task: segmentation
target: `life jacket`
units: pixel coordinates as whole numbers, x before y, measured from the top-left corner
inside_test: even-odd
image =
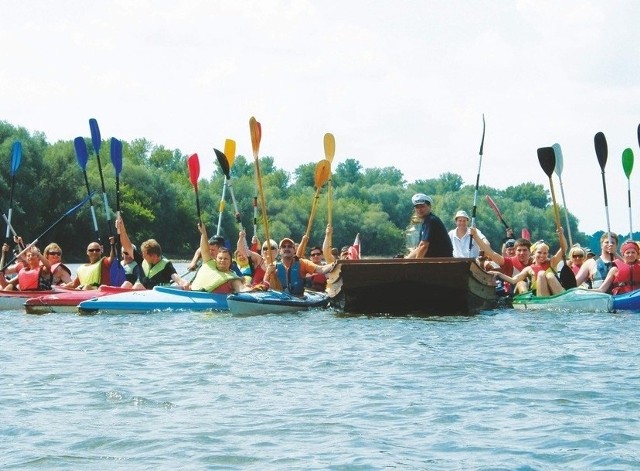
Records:
[[[315,291],[325,291],[327,283],[327,278],[325,274],[319,273],[315,273],[305,280],[308,280],[307,287]]]
[[[134,283],[138,280],[140,267],[136,261],[132,260],[129,264],[123,262],[122,260],[122,265],[124,269],[125,276],[127,281]]]
[[[632,264],[628,264],[620,260],[613,261],[618,270],[614,278],[611,293],[615,295],[630,292],[640,288],[640,263],[636,262]]]
[[[550,261],[546,261],[541,264],[532,264],[529,266],[533,269],[533,274],[531,283],[530,287],[533,292],[536,292],[537,288],[537,279],[538,273],[542,271],[545,272],[549,271],[553,271],[550,264]]]
[[[77,275],[81,285],[84,286],[93,286],[98,287],[101,283],[103,275],[102,264],[104,257],[102,257],[96,262],[92,264],[86,264],[79,267],[77,271]]]
[[[210,260],[201,266],[192,283],[191,284],[191,289],[195,291],[220,292],[215,290],[230,281],[240,278],[235,273],[219,271],[214,260]],[[225,292],[231,292],[230,286],[228,291],[222,291]]]
[[[253,275],[251,285],[255,286],[263,282],[265,273],[265,270],[262,265],[261,265],[256,268],[255,269]]]
[[[152,278],[161,272],[165,267],[169,261],[166,258],[162,257],[158,263],[152,266],[151,266],[147,260],[143,260],[142,265],[142,269],[144,274],[148,279]]]
[[[30,269],[25,267],[21,269],[18,273],[18,284],[21,291],[36,290],[43,290],[50,289],[50,281],[47,287],[46,280],[42,280],[44,283],[41,283],[41,274],[42,272],[41,267],[34,269]]]
[[[52,264],[50,269],[52,276],[51,280],[51,284],[55,284],[56,285],[61,283],[62,281],[60,277],[55,275],[56,269],[60,268],[65,271],[70,275],[71,275],[71,271],[67,266],[60,262],[54,264]]]
[[[598,288],[602,284],[606,277],[610,269],[614,266],[615,260],[610,262],[604,262],[601,257],[596,260],[596,269],[593,275],[592,284],[593,288]]]
[[[288,271],[283,263],[277,263],[276,268],[277,277],[282,286],[282,290],[291,294],[298,295],[304,294],[304,282],[301,273],[299,260],[295,260],[290,267]]]

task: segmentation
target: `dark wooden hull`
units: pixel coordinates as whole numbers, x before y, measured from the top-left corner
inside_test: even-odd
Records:
[[[349,313],[413,314],[448,315],[473,314],[480,310],[495,308],[497,301],[494,279],[477,265],[473,259],[461,258],[431,258],[429,259],[369,259],[340,261],[338,266],[339,276],[329,291],[333,298],[334,304]]]

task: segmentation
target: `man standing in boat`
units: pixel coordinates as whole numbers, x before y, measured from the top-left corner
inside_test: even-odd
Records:
[[[453,257],[453,249],[449,235],[441,219],[432,214],[432,197],[419,193],[412,196],[412,202],[415,212],[415,218],[416,222],[422,222],[420,230],[419,245],[409,253],[406,258],[443,257]]]

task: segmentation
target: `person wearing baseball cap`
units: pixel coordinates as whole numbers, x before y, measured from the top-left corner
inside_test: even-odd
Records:
[[[431,197],[422,193],[413,194],[412,201],[415,213],[415,219],[421,223],[419,245],[408,254],[406,258],[445,257],[453,257],[453,249],[451,240],[443,223],[436,215],[432,214],[432,205],[433,201]]]
[[[454,220],[456,224],[456,228],[448,232],[453,248],[453,257],[460,258],[475,258],[479,256],[480,250],[477,243],[474,243],[470,235],[469,224],[470,219],[467,213],[463,210],[458,210],[454,217]],[[486,238],[478,229],[477,235],[488,243]]]

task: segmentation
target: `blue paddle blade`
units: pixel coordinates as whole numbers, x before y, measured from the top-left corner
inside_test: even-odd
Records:
[[[118,139],[111,137],[111,160],[115,170],[116,176],[120,174],[122,170],[122,153],[123,149],[122,142]]]
[[[92,144],[96,153],[100,153],[99,152],[101,145],[101,138],[100,131],[98,126],[97,119],[91,118],[89,122],[91,132],[91,136]]]
[[[13,177],[17,171],[20,165],[22,156],[22,146],[20,141],[15,141],[12,148],[11,171],[11,176]]]
[[[78,162],[83,171],[85,172],[88,159],[88,153],[86,143],[83,137],[78,137],[74,139],[74,144],[76,156]]]
[[[126,280],[126,275],[124,267],[121,264],[117,256],[112,260],[110,268],[110,286],[121,286]]]

